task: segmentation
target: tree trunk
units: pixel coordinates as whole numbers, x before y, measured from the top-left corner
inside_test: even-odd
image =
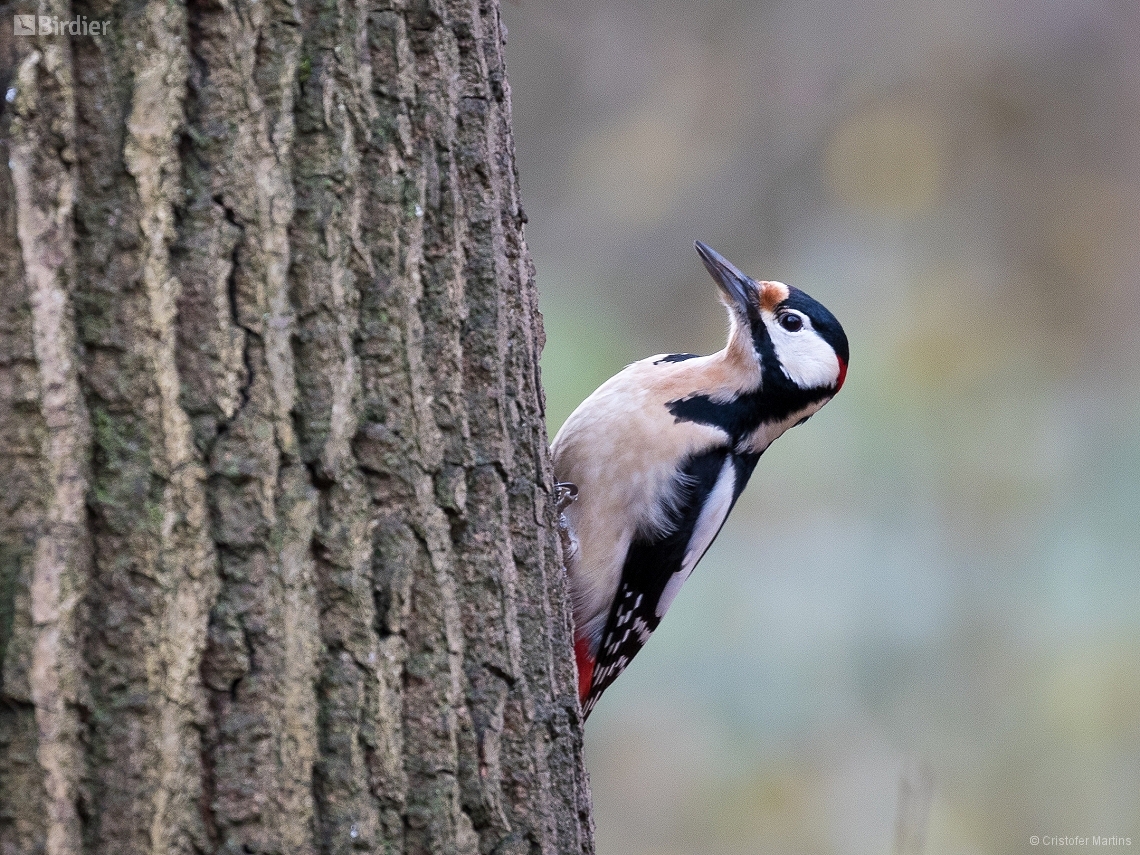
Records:
[[[538,372],[543,337],[518,197],[499,14],[495,0],[300,3],[277,0],[142,0],[134,4],[40,0],[40,15],[107,23],[107,35],[12,35],[7,14],[0,22],[0,81],[6,94],[0,128],[0,644],[0,853],[591,853],[589,803]]]

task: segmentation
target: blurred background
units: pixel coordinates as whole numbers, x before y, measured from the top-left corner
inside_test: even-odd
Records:
[[[726,319],[691,243],[702,238],[751,275],[794,283],[829,306],[847,327],[852,355],[847,386],[820,415],[770,448],[725,529],[647,647],[596,708],[586,732],[600,855],[892,853],[902,787],[933,783],[930,811],[920,823],[927,853],[1021,853],[1095,847],[1031,847],[1030,836],[1130,836],[1116,851],[1140,851],[1140,136],[1140,5],[1133,1],[947,0],[943,2],[508,0],[504,5],[519,168],[548,339],[543,365],[551,437],[580,400],[630,361],[660,352],[711,352],[723,346]]]

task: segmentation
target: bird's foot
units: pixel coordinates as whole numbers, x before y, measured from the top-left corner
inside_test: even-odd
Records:
[[[557,511],[561,514],[565,509],[578,498],[578,486],[570,482],[560,482],[555,484],[555,494]]]
[[[578,497],[578,486],[569,482],[560,482],[555,485],[556,506],[558,513],[558,527],[562,548],[564,565],[568,567],[574,562],[578,553],[578,542],[572,530],[568,519],[564,512]]]

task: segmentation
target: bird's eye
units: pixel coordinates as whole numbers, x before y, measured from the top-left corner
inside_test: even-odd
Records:
[[[802,329],[803,325],[803,318],[799,314],[791,312],[787,312],[780,315],[778,319],[779,324],[787,331],[792,332],[796,332]]]

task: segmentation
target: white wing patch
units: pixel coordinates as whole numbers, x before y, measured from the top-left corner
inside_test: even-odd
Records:
[[[707,499],[698,518],[688,544],[681,568],[670,577],[658,601],[655,611],[658,620],[663,617],[682,586],[717,535],[729,512],[734,498],[736,474],[733,459],[730,454],[726,458],[716,482]]]

